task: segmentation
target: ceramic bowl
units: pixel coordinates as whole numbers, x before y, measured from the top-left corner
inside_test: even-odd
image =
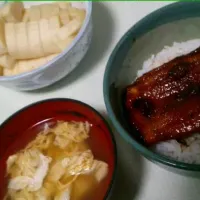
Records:
[[[56,57],[46,64],[36,69],[29,72],[13,76],[0,76],[0,85],[11,88],[15,90],[19,90],[24,91],[33,90],[45,87],[50,85],[65,77],[68,74],[78,65],[85,55],[90,45],[92,36],[92,20],[91,16],[92,8],[92,2],[83,2],[81,6],[85,8],[86,12],[86,17],[81,29],[76,37],[70,45],[61,53]],[[29,5],[29,2],[26,2],[25,5]]]
[[[174,160],[154,152],[142,145],[134,136],[134,132],[125,119],[123,104],[123,92],[125,87],[129,84],[133,82],[137,75],[137,71],[142,67],[143,62],[153,54],[157,53],[163,49],[165,45],[171,45],[176,42],[186,41],[192,39],[199,38],[200,32],[200,11],[199,13],[200,6],[200,2],[181,2],[177,3],[174,3],[153,12],[142,19],[127,31],[118,43],[112,53],[110,57],[105,70],[103,87],[104,91],[104,99],[109,116],[118,133],[138,151],[142,155],[151,161],[156,163],[172,171],[186,175],[199,176],[200,172],[200,165],[194,164],[188,164]]]
[[[2,199],[5,193],[6,181],[5,175],[6,165],[6,161],[9,155],[11,155],[21,149],[25,147],[36,135],[40,131],[34,131],[37,130],[44,126],[44,123],[51,123],[59,120],[68,121],[88,121],[91,125],[91,132],[89,142],[92,150],[94,154],[97,159],[103,160],[108,163],[109,167],[109,171],[108,176],[104,183],[104,188],[98,193],[97,200],[107,200],[110,198],[111,190],[112,189],[115,177],[117,159],[116,146],[115,140],[113,136],[112,132],[107,123],[103,118],[98,112],[88,105],[79,101],[74,100],[70,99],[50,99],[35,103],[24,108],[20,110],[7,119],[0,127],[0,180],[1,184],[0,193],[0,199]]]

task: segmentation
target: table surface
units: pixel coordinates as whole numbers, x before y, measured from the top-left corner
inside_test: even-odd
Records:
[[[19,109],[31,103],[44,99],[60,97],[73,98],[88,103],[102,113],[106,114],[106,109],[104,104],[102,87],[103,83],[103,77],[106,63],[112,50],[122,35],[135,23],[147,14],[171,2],[95,2],[93,5],[93,11],[94,35],[90,50],[85,58],[81,63],[78,68],[73,71],[69,76],[50,87],[36,91],[30,92],[18,92],[6,88],[0,87],[0,123]],[[200,180],[195,179],[182,176],[169,172],[148,161],[137,153],[122,139],[118,133],[114,133],[117,141],[119,160],[119,168],[117,174],[116,183],[111,200],[195,200],[199,199],[200,193]]]

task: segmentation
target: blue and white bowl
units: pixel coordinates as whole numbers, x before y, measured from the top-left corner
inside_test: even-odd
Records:
[[[46,64],[34,70],[21,74],[13,76],[0,76],[0,85],[17,90],[25,91],[39,89],[50,85],[65,77],[68,74],[74,69],[75,69],[85,55],[90,45],[92,36],[92,21],[91,17],[92,9],[92,2],[74,3],[75,6],[83,6],[86,11],[86,17],[81,29],[76,37],[70,45],[61,53],[56,57]],[[31,2],[26,2],[24,6],[29,6]],[[42,2],[37,3],[38,4]]]

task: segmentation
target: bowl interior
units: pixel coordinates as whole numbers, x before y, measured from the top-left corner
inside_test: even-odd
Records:
[[[166,46],[171,46],[175,42],[181,42],[193,39],[199,39],[200,31],[200,13],[196,10],[200,8],[200,3],[185,3],[175,3],[157,10],[144,18],[132,27],[122,38],[117,45],[112,53],[107,65],[104,76],[104,98],[107,109],[113,123],[118,132],[140,152],[147,158],[156,162],[186,170],[191,170],[200,171],[200,165],[187,164],[169,159],[167,157],[159,155],[147,149],[146,147],[139,143],[133,135],[136,130],[132,130],[127,122],[123,106],[123,93],[126,86],[134,81],[137,76],[137,72],[142,68],[143,62],[149,58],[152,54],[156,54]]]
[[[91,148],[96,158],[104,161],[108,163],[109,167],[109,173],[103,184],[103,186],[98,192],[97,190],[98,195],[97,196],[98,200],[102,200],[108,195],[110,186],[111,186],[115,169],[116,156],[115,147],[115,142],[111,132],[109,128],[103,118],[93,109],[87,105],[80,102],[74,100],[60,99],[52,99],[54,100],[43,101],[29,106],[21,110],[12,116],[6,121],[2,125],[0,128],[0,177],[1,185],[5,185],[0,190],[0,199],[3,199],[3,195],[5,194],[5,189],[7,181],[5,177],[6,161],[9,155],[11,155],[21,149],[25,147],[36,135],[44,126],[44,123],[53,123],[58,120],[71,121],[87,121],[92,124],[91,128],[91,132],[89,142]]]

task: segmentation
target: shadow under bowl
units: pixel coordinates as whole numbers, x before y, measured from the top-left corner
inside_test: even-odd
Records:
[[[98,112],[88,105],[79,101],[70,99],[58,98],[56,99],[51,99],[38,102],[30,105],[20,110],[14,114],[3,123],[0,127],[0,180],[1,184],[0,191],[0,200],[5,195],[7,180],[5,176],[6,172],[6,161],[9,156],[24,148],[43,128],[45,123],[54,123],[57,121],[88,121],[91,125],[91,129],[89,141],[90,146],[94,154],[95,158],[102,160],[108,163],[109,167],[109,172],[107,177],[104,183],[104,187],[98,197],[99,200],[108,200],[112,192],[111,190],[113,186],[115,177],[116,169],[117,158],[116,145],[114,137],[110,128],[107,123],[104,119]]]
[[[177,161],[156,153],[147,148],[133,136],[136,135],[135,130],[132,130],[126,120],[123,104],[123,92],[126,86],[133,82],[137,76],[137,72],[142,68],[143,62],[149,58],[152,54],[156,54],[163,49],[166,45],[170,46],[175,42],[180,42],[198,38],[200,34],[200,2],[179,2],[178,3],[174,3],[157,10],[149,14],[129,29],[120,40],[114,49],[110,57],[105,70],[103,87],[104,99],[109,116],[118,133],[140,153],[149,160],[160,165],[169,170],[180,174],[198,177],[200,176],[200,165],[196,164],[189,164]]]

